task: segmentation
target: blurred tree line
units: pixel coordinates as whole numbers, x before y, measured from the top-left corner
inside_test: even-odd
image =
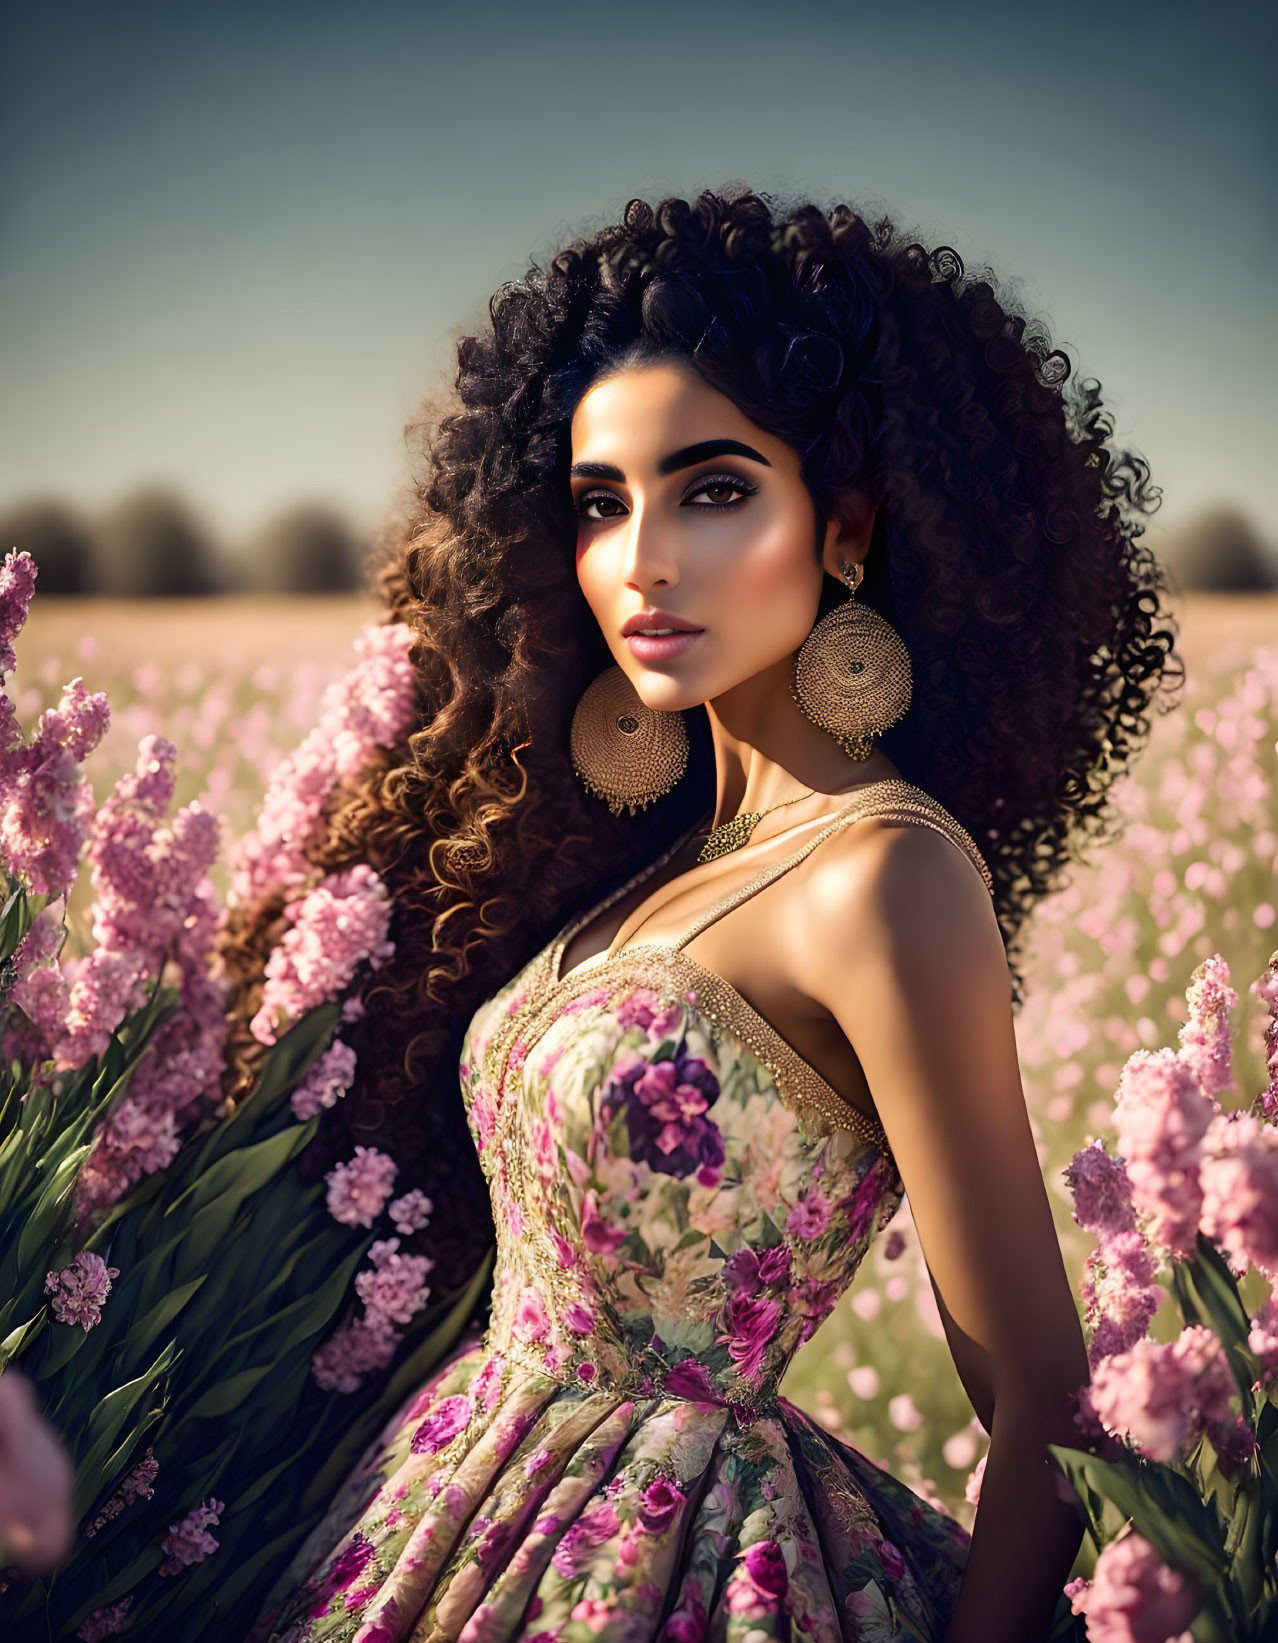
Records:
[[[38,564],[40,595],[101,595],[124,598],[211,595],[225,593],[337,593],[363,590],[366,545],[337,512],[320,504],[300,503],[275,516],[235,554],[227,551],[181,499],[167,490],[151,487],[135,491],[109,511],[90,521],[59,500],[38,498],[0,513],[0,557],[12,547],[28,551]],[[1154,545],[1180,591],[1256,592],[1278,590],[1278,551],[1264,541],[1252,521],[1236,509],[1221,507],[1207,511]]]
[[[236,552],[229,551],[181,498],[163,488],[147,487],[134,492],[93,520],[54,498],[36,498],[0,513],[0,556],[14,548],[29,552],[39,568],[39,595],[131,597],[186,597],[234,593],[339,593],[363,590],[366,545],[338,512],[320,504],[300,503],[277,515]]]

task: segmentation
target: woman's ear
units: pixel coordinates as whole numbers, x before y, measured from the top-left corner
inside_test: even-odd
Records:
[[[862,493],[852,493],[827,520],[822,549],[822,568],[841,581],[840,562],[862,563],[868,551],[877,510]]]

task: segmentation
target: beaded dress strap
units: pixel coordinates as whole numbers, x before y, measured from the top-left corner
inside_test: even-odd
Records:
[[[966,853],[980,873],[990,895],[994,894],[991,873],[972,837],[936,800],[913,784],[900,778],[888,778],[865,789],[800,849],[763,869],[735,890],[716,901],[670,947],[677,952],[734,907],[744,902],[802,861],[825,840],[847,826],[870,815],[921,823],[943,834]]]

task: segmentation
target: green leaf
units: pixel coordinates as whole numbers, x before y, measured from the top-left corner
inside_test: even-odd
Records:
[[[166,1372],[176,1363],[179,1355],[176,1342],[170,1342],[148,1370],[142,1375],[107,1394],[98,1404],[91,1415],[80,1443],[76,1444],[76,1477],[73,1499],[73,1515],[78,1522],[108,1480],[103,1474],[103,1465],[125,1421]]]
[[[130,1326],[128,1336],[130,1354],[140,1356],[148,1351],[154,1342],[178,1316],[206,1281],[206,1276],[202,1275],[187,1283],[176,1287],[160,1300],[146,1315]]]
[[[1193,1576],[1205,1586],[1213,1586],[1225,1574],[1227,1565],[1218,1514],[1199,1497],[1188,1480],[1167,1466],[1130,1457],[1109,1462],[1082,1451],[1052,1444],[1048,1448],[1081,1496],[1085,1485],[1090,1483],[1103,1497],[1113,1503],[1170,1567]]]
[[[191,1420],[226,1415],[241,1407],[251,1392],[273,1367],[269,1362],[244,1371],[216,1384],[191,1407],[184,1411],[184,1419]]]
[[[42,1308],[34,1317],[16,1328],[0,1342],[0,1372],[4,1369],[8,1362],[20,1352],[28,1337],[32,1337],[46,1318],[46,1310]]]
[[[316,1007],[298,1020],[268,1051],[262,1063],[257,1083],[236,1109],[211,1132],[196,1162],[196,1174],[202,1174],[231,1148],[241,1144],[245,1135],[252,1132],[281,1097],[295,1088],[310,1065],[327,1046],[339,1021],[342,1006],[335,1002]]]
[[[184,1282],[198,1271],[205,1270],[230,1230],[245,1199],[258,1190],[306,1146],[318,1127],[314,1118],[309,1123],[291,1128],[221,1159],[167,1211],[166,1218],[172,1226],[185,1205],[189,1220],[184,1240],[175,1260],[173,1277],[176,1282]]]

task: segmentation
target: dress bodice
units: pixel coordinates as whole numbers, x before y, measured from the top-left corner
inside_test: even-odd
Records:
[[[491,1193],[498,1238],[492,1309],[483,1341],[467,1337],[397,1414],[329,1507],[252,1636],[280,1643],[714,1643],[941,1643],[954,1610],[970,1537],[958,1523],[807,1416],[777,1391],[787,1365],[850,1284],[871,1241],[899,1206],[904,1190],[881,1127],[836,1093],[730,985],[686,955],[689,940],[853,821],[873,813],[936,827],[963,848],[991,884],[975,845],[951,817],[910,783],[868,784],[806,844],[718,901],[675,942],[633,945],[561,975],[571,935],[644,878],[641,873],[576,919],[475,1014],[464,1038],[460,1078],[468,1123]]]
[[[749,1413],[771,1405],[788,1363],[849,1286],[873,1237],[894,1214],[905,1192],[881,1126],[845,1101],[733,988],[683,951],[697,933],[795,866],[834,833],[871,814],[931,826],[965,851],[993,893],[989,871],[969,835],[938,803],[912,784],[895,779],[868,785],[805,844],[714,903],[674,944],[637,943],[561,977],[562,956],[574,933],[670,858],[683,841],[578,917],[475,1013],[465,1036],[460,1072],[467,1119],[492,1196],[498,1246],[487,1348],[508,1362],[575,1386],[683,1396]]]

